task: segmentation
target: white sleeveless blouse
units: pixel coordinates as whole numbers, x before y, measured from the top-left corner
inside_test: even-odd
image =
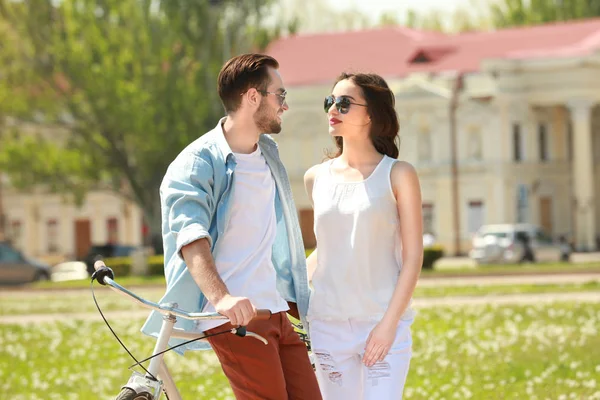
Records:
[[[314,229],[317,241],[317,266],[312,281],[313,287],[307,319],[334,320],[358,319],[363,320],[380,320],[386,311],[397,283],[402,264],[397,204],[392,188],[390,174],[396,160],[385,155],[369,177],[360,182],[341,182],[332,175],[330,168],[333,160],[323,163],[316,173],[312,194],[314,206]],[[409,307],[402,319],[412,318],[414,311]]]

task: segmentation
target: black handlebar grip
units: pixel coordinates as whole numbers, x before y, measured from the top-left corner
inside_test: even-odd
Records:
[[[92,280],[96,279],[101,285],[106,285],[104,278],[107,277],[114,280],[114,272],[108,267],[105,264],[102,260],[97,260],[94,264],[95,271],[91,277]]]
[[[247,332],[247,330],[245,326],[240,326],[236,328],[235,335],[242,337],[245,337]]]
[[[252,319],[255,320],[267,320],[271,318],[272,314],[271,310],[265,309],[257,309],[257,315]],[[233,333],[236,335],[242,337],[246,336],[247,331],[246,326],[239,326],[235,328],[237,330]]]

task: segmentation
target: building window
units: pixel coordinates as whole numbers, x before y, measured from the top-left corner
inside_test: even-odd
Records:
[[[420,131],[418,139],[418,155],[419,161],[423,162],[427,162],[431,161],[432,156],[431,147],[431,135],[429,129],[424,129]]]
[[[152,237],[149,226],[146,222],[145,218],[143,216],[140,218],[141,234],[144,247],[145,246],[153,246]]]
[[[517,223],[524,223],[528,222],[529,216],[529,190],[527,185],[523,184],[518,184],[516,189],[517,199],[517,209],[516,215]]]
[[[467,138],[469,138],[468,143],[468,150],[469,158],[473,160],[477,160],[478,161],[482,159],[482,149],[481,136],[479,128],[471,128]]]
[[[548,161],[548,149],[547,130],[546,125],[542,123],[538,125],[538,141],[539,153],[540,161]]]
[[[434,205],[431,203],[423,203],[422,206],[423,230],[424,233],[433,235],[435,233],[434,224]]]
[[[520,124],[514,122],[513,126],[513,130],[512,134],[513,138],[513,160],[517,162],[521,161],[522,159],[522,154],[521,129]]]
[[[47,253],[57,253],[59,249],[58,242],[58,222],[53,219],[47,221]]]
[[[470,234],[476,233],[483,224],[484,226],[484,205],[483,201],[478,200],[474,201],[469,201],[468,206],[468,230]]]
[[[117,244],[119,243],[118,226],[118,222],[117,218],[110,218],[108,219],[107,220],[107,242],[110,244]]]

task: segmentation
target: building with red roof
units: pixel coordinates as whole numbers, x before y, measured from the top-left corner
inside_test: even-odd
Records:
[[[322,106],[324,97],[330,93],[336,77],[343,71],[375,72],[385,77],[395,93],[401,140],[400,158],[412,163],[418,170],[422,188],[424,229],[452,255],[457,249],[455,238],[459,238],[459,251],[464,254],[471,250],[473,234],[483,225],[528,222],[540,227],[552,238],[565,236],[573,240],[579,249],[595,250],[600,226],[600,64],[600,18],[582,21],[497,31],[449,35],[400,27],[338,33],[307,34],[283,38],[271,44],[267,52],[279,59],[281,73],[289,93],[289,111],[284,114],[284,131],[274,137],[279,143],[282,157],[290,176],[307,248],[315,245],[312,208],[304,189],[303,176],[309,167],[323,161],[332,144]],[[91,245],[113,241],[125,245],[141,245],[144,234],[141,212],[135,204],[104,192],[91,192],[82,207],[66,204],[61,196],[42,192],[24,194],[4,188],[2,195],[5,209],[11,210],[7,221],[8,232],[15,245],[29,256],[43,258],[50,263],[83,257]],[[450,119],[450,101],[457,77],[463,77],[456,115],[456,158],[458,163],[457,208],[454,203]],[[538,254],[540,260],[557,258],[556,249]],[[456,230],[455,214],[459,223]]]
[[[271,44],[267,52],[279,61],[281,73],[289,93],[289,110],[284,117],[284,131],[277,138],[290,175],[307,245],[314,245],[311,207],[303,186],[302,177],[307,168],[324,160],[324,149],[333,148],[322,106],[324,96],[329,94],[336,77],[343,71],[375,72],[383,76],[394,90],[401,127],[401,158],[413,163],[419,172],[423,193],[424,228],[452,253],[458,249],[462,254],[470,250],[472,236],[482,225],[526,222],[537,226],[554,238],[565,236],[572,239],[579,250],[597,249],[600,222],[600,133],[600,18],[580,21],[486,32],[447,34],[420,31],[403,27],[336,33],[301,35],[283,38]],[[459,77],[462,81],[457,110],[458,211],[459,229],[455,230],[451,167],[450,102],[454,85]],[[454,246],[454,236],[461,237],[459,249]]]

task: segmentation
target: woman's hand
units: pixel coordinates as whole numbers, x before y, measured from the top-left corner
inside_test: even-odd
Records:
[[[376,325],[370,333],[366,343],[365,352],[362,361],[367,367],[371,367],[377,362],[383,361],[387,355],[395,339],[397,330],[397,325],[392,324],[382,320]]]

